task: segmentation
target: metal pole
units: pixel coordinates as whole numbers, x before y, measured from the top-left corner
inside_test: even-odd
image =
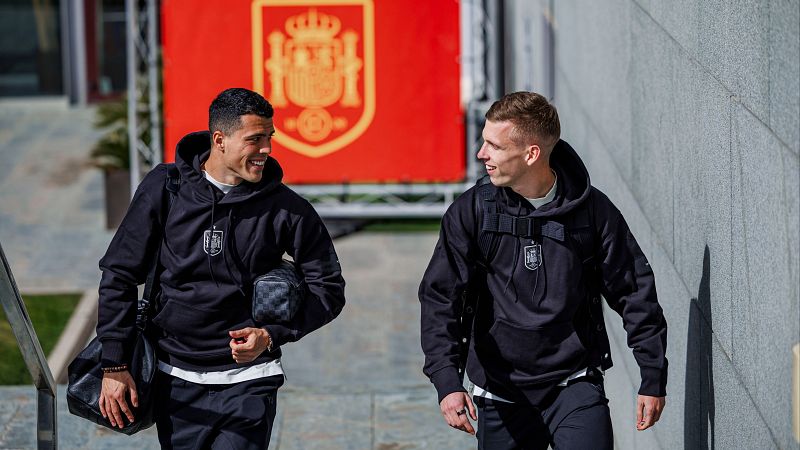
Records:
[[[161,141],[160,125],[159,94],[160,93],[158,72],[159,66],[158,24],[157,7],[157,0],[147,0],[148,40],[148,56],[149,100],[151,139],[150,145],[151,155],[150,165],[152,167],[162,162],[163,156]]]
[[[130,192],[132,197],[140,181],[140,167],[138,153],[137,103],[138,102],[137,87],[137,69],[136,36],[138,32],[137,0],[125,0],[126,12],[126,31],[127,69],[127,112],[130,171],[130,178],[131,188]]]
[[[88,95],[86,58],[85,19],[84,2],[81,0],[72,0],[68,1],[62,1],[62,6],[67,4],[67,9],[69,13],[69,24],[64,26],[69,26],[69,54],[71,58],[69,65],[69,73],[70,79],[68,89],[70,102],[82,106],[86,106],[88,99]]]
[[[5,310],[6,316],[37,391],[37,441],[39,449],[57,449],[56,402],[55,396],[56,388],[55,382],[18,289],[9,264],[0,245],[0,261],[2,265],[0,269],[0,302]]]
[[[501,97],[505,93],[503,64],[504,40],[504,35],[503,12],[501,0],[487,0],[485,4],[487,18],[486,25],[488,28],[486,32],[486,67],[487,87],[486,91],[489,100],[493,102]]]
[[[57,406],[55,396],[47,389],[37,389],[37,447],[39,450],[48,449],[57,449]]]
[[[71,53],[73,53],[76,45],[71,36],[70,18],[71,14],[70,2],[62,1],[59,8],[60,32],[61,47],[62,93],[66,94],[70,102],[75,104],[76,100],[73,84],[73,67],[71,64]]]
[[[544,33],[545,31],[544,41],[545,55],[547,67],[545,72],[547,77],[546,84],[550,102],[555,101],[555,51],[554,10],[555,1],[551,0],[544,14]]]

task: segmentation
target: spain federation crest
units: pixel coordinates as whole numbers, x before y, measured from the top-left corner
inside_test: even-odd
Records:
[[[537,270],[540,266],[542,261],[542,257],[541,244],[535,244],[524,247],[525,261],[525,267],[530,270]]]
[[[203,248],[206,253],[211,256],[215,256],[219,254],[222,250],[223,234],[223,230],[204,230]]]
[[[253,60],[254,90],[263,94],[280,112],[275,121],[276,134],[274,139],[278,144],[303,155],[316,158],[335,152],[356,140],[369,126],[374,116],[376,104],[374,41],[374,16],[372,0],[252,0]]]

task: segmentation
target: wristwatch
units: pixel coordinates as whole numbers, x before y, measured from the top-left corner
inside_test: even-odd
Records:
[[[273,340],[269,332],[266,328],[262,328],[267,334],[267,335],[269,342],[266,349],[268,353],[273,351]]]

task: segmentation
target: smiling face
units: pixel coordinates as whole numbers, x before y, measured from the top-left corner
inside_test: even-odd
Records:
[[[495,122],[486,120],[482,135],[484,142],[477,155],[478,159],[483,162],[493,184],[500,187],[510,187],[519,193],[519,187],[525,183],[530,177],[530,167],[535,161],[539,151],[533,152],[532,147],[519,144],[512,139],[512,135],[514,126],[512,122],[506,121]],[[537,151],[539,146],[535,146]]]
[[[257,184],[261,179],[266,161],[271,152],[271,139],[275,132],[272,118],[268,118],[253,114],[239,116],[240,126],[228,135],[218,130],[212,133],[212,149],[211,154],[205,164],[205,170],[216,180],[225,184],[238,185],[242,180]]]

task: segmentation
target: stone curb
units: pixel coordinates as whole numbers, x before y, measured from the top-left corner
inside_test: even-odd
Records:
[[[98,293],[97,289],[91,289],[85,291],[78,305],[71,316],[65,328],[48,358],[48,364],[56,383],[62,384],[67,382],[67,368],[72,360],[85,346],[95,327],[97,321]]]

